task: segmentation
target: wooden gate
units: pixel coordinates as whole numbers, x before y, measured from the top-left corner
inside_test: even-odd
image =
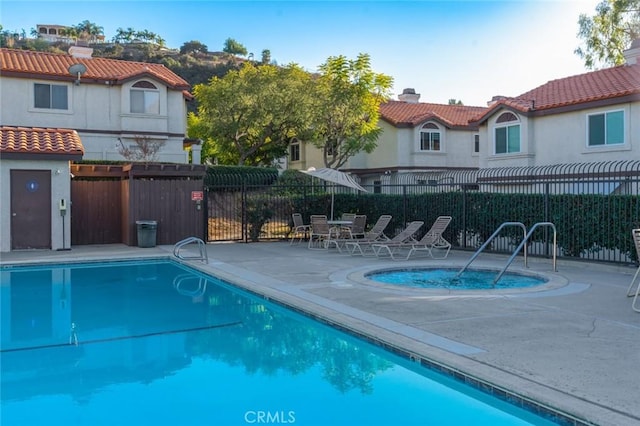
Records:
[[[202,200],[204,191],[203,180],[206,169],[205,165],[164,164],[93,165],[81,164],[72,166],[71,199],[72,203],[71,216],[72,245],[122,243],[129,245],[137,245],[137,229],[136,220],[157,221],[156,240],[158,245],[171,244],[190,236],[206,239],[205,220],[206,209]]]

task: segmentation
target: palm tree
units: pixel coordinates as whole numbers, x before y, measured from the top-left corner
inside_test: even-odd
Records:
[[[77,32],[77,37],[84,40],[92,41],[96,39],[100,35],[104,35],[103,27],[97,25],[87,20],[85,20],[73,27]]]

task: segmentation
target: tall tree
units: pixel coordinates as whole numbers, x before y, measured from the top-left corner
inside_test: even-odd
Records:
[[[355,60],[350,60],[343,56],[329,57],[326,62],[319,67],[320,75],[317,80],[316,92],[314,98],[316,103],[313,126],[314,132],[312,143],[323,152],[324,166],[337,169],[346,163],[350,157],[362,151],[369,153],[375,149],[377,139],[382,130],[378,126],[380,104],[389,98],[393,81],[392,77],[374,72],[371,68],[369,55],[360,53]]]
[[[463,105],[463,102],[454,98],[450,98],[448,101],[448,105]]]
[[[269,49],[264,49],[263,51],[262,49],[261,63],[264,64],[269,64],[271,61],[271,53]]]
[[[247,51],[246,47],[237,41],[231,38],[227,38],[224,44],[223,51],[230,54],[243,56],[247,55],[248,51]]]
[[[270,165],[276,160],[286,155],[289,143],[295,138],[308,138],[307,132],[310,127],[311,97],[311,76],[295,64],[284,67],[269,65],[256,66],[246,62],[240,70],[228,72],[223,78],[213,77],[208,84],[202,84],[194,86],[194,95],[198,103],[198,114],[189,114],[188,129],[189,136],[204,140],[203,157],[215,157],[219,164],[229,164],[259,166]]]
[[[623,64],[624,60],[623,52],[630,46],[631,42],[640,36],[640,0],[604,0],[596,6],[596,14],[590,17],[585,14],[581,14],[578,21],[579,28],[578,36],[584,44],[573,51],[583,59],[586,67],[592,69]]]
[[[199,53],[208,53],[208,47],[204,44],[199,41],[193,40],[192,41],[186,42],[180,47],[180,54]]]
[[[95,40],[97,36],[104,34],[103,27],[99,26],[98,25],[87,20],[85,20],[73,27],[77,32],[79,38],[85,40]]]

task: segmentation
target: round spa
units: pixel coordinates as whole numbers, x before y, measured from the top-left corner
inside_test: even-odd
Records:
[[[459,269],[443,268],[403,268],[401,269],[392,269],[378,270],[365,274],[366,279],[380,283],[415,288],[458,290],[497,290],[530,288],[547,283],[547,279],[541,276],[509,272],[504,273],[498,281],[493,283],[499,272],[495,270],[467,269],[457,278]]]

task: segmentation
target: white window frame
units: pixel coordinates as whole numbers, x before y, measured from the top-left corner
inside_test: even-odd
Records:
[[[142,81],[134,84],[130,89],[130,93],[129,110],[131,114],[148,115],[160,115],[161,110],[160,105],[161,100],[160,91],[155,84],[146,81]],[[134,93],[138,94],[142,93],[142,111],[134,110]],[[154,87],[134,87],[140,83],[144,83]]]
[[[498,156],[519,154],[523,152],[522,149],[522,127],[521,122],[517,115],[513,113],[509,112],[503,112],[497,117],[496,122],[492,130],[493,138],[493,154]],[[509,151],[509,129],[514,127],[518,127],[518,151]],[[506,143],[505,152],[497,152],[497,131],[500,129],[505,129],[506,135]],[[499,118],[505,114],[511,114],[517,119],[498,123]]]
[[[68,84],[55,84],[47,82],[34,82],[31,87],[32,87],[32,107],[34,111],[61,112],[69,112],[71,108],[71,98]],[[36,106],[36,85],[49,86],[49,107]],[[53,93],[52,88],[54,87],[64,88],[66,95],[66,108],[57,108],[53,107]]]
[[[585,143],[587,149],[600,149],[617,148],[625,146],[626,142],[626,114],[624,109],[615,109],[613,110],[609,110],[590,113],[586,115],[586,132]],[[618,143],[609,143],[607,139],[607,115],[614,113],[622,113],[622,141]],[[605,139],[603,144],[591,144],[590,137],[590,118],[595,116],[604,116],[604,126],[605,124],[604,135]]]
[[[431,122],[427,122],[421,126],[418,135],[418,147],[420,152],[443,152],[444,138],[444,133],[439,126],[435,123]],[[428,145],[425,149],[425,145],[423,143],[423,135],[428,135]],[[438,134],[437,147],[435,146],[433,136],[433,135]]]

